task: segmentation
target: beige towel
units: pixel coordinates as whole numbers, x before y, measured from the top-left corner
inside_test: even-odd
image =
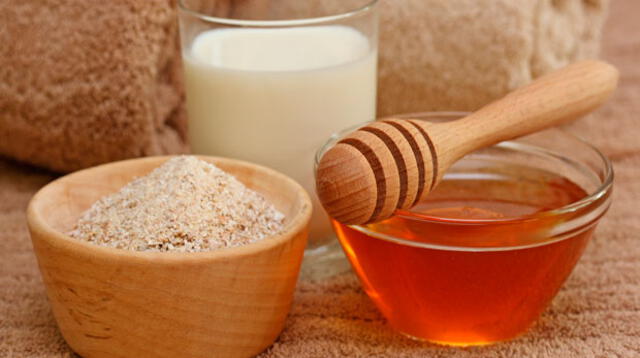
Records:
[[[0,0],[0,154],[58,171],[69,171],[109,161],[138,156],[186,151],[186,119],[183,108],[183,95],[180,82],[181,71],[177,43],[177,25],[174,11],[175,1],[99,0],[61,0],[55,1],[33,0],[28,1]]]
[[[429,110],[473,110],[542,74],[576,60],[597,56],[601,31],[609,0],[382,0],[380,4],[381,19],[378,105],[378,116]]]
[[[175,0],[133,1],[63,0],[53,3],[42,0],[24,1],[0,0],[0,102],[0,154],[59,171],[69,171],[104,162],[137,156],[184,152],[186,148],[186,125],[175,17]],[[605,16],[607,0],[380,0],[381,17],[378,116],[428,110],[472,110],[543,73],[577,59],[596,56],[601,25]],[[238,0],[211,0],[213,5],[241,17],[256,8],[275,16],[287,16],[294,12],[304,16],[344,9],[344,2]]]

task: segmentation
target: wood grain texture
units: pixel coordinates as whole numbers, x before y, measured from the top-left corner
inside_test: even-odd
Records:
[[[396,209],[406,209],[428,194],[452,164],[465,155],[475,150],[506,140],[532,133],[579,117],[595,109],[605,102],[617,86],[618,72],[613,66],[603,62],[593,60],[578,62],[544,76],[471,114],[463,119],[446,123],[433,123],[416,120],[394,119],[369,124],[348,135],[326,153],[318,165],[316,186],[320,200],[330,216],[346,224],[362,224],[381,220],[391,216]]]
[[[176,253],[134,252],[102,247],[72,239],[63,233],[70,230],[82,212],[100,197],[116,191],[136,176],[144,175],[169,157],[153,157],[113,163],[74,173],[57,180],[44,187],[33,197],[28,210],[28,222],[34,248],[51,307],[61,332],[68,344],[83,357],[248,357],[257,354],[273,342],[283,327],[291,302],[306,241],[306,228],[311,214],[311,204],[305,191],[294,181],[270,169],[239,161],[209,157],[200,157],[214,163],[263,195],[286,215],[285,230],[282,234],[245,246],[200,253]]]

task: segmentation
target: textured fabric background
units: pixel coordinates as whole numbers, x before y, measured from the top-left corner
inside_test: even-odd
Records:
[[[579,59],[595,57],[598,52],[602,27],[610,0],[381,0],[380,5],[380,46],[378,116],[433,110],[473,110],[551,70]]]
[[[129,0],[38,0],[24,1],[0,0],[0,154],[49,169],[66,172],[110,161],[142,156],[186,152],[186,119],[182,86],[182,72],[177,39],[177,23],[174,9],[176,0],[133,1]]]
[[[594,239],[564,287],[538,322],[527,334],[514,341],[487,347],[465,349],[447,348],[411,341],[393,332],[384,322],[361,289],[354,275],[350,273],[320,282],[300,281],[293,307],[285,329],[276,343],[264,353],[261,357],[452,357],[640,357],[640,193],[640,24],[637,19],[640,9],[640,1],[617,0],[612,2],[611,14],[606,26],[603,45],[604,57],[619,67],[622,73],[620,88],[611,102],[597,113],[574,124],[570,128],[598,145],[614,162],[616,177],[613,206],[601,223]],[[61,337],[49,310],[26,228],[24,212],[29,199],[37,189],[53,178],[51,174],[7,161],[0,161],[0,357],[69,357],[73,356]]]
[[[186,121],[175,15],[176,0],[135,1],[131,0],[40,0],[24,1],[0,0],[0,94],[0,154],[49,169],[65,172],[110,161],[141,156],[183,152],[187,150]],[[577,59],[596,56],[608,0],[380,0],[379,11],[381,22],[378,115],[429,110],[472,110],[543,73]],[[289,1],[205,0],[207,4],[243,17],[255,11],[274,17],[279,12],[312,16],[317,11],[344,10],[345,1]]]

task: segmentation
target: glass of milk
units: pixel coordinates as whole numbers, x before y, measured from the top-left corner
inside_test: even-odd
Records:
[[[315,197],[313,167],[314,153],[332,133],[349,126],[375,119],[376,111],[377,26],[376,0],[180,0],[179,19],[184,66],[190,141],[193,153],[230,157],[262,164],[289,175],[303,185],[315,200],[309,238],[309,249],[321,253],[334,238],[326,214]]]

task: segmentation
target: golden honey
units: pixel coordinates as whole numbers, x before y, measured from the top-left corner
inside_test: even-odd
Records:
[[[555,213],[549,211],[575,202],[588,195],[585,191],[569,180],[546,171],[521,166],[517,168],[507,168],[496,173],[455,174],[445,177],[441,184],[424,200],[407,212],[398,212],[390,219],[365,226],[346,226],[334,221],[333,225],[344,249],[366,292],[395,329],[413,337],[450,345],[480,345],[509,339],[525,331],[543,311],[571,272],[592,234],[595,225],[584,225],[582,229],[560,235],[554,231],[558,226],[574,217],[577,212]]]

